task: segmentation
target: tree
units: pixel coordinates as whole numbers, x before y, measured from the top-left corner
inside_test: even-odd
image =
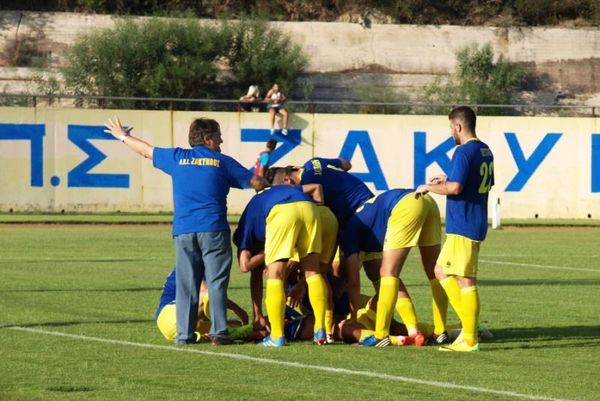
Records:
[[[507,61],[500,55],[495,63],[492,47],[488,44],[479,49],[476,45],[462,48],[456,53],[457,71],[444,85],[439,80],[425,88],[423,100],[430,103],[459,104],[457,103],[480,104],[507,105],[515,101],[524,76],[523,70]],[[506,108],[486,108],[479,111],[483,114],[507,114],[510,110]]]
[[[117,22],[114,28],[92,33],[83,37],[73,46],[68,55],[68,66],[63,70],[67,90],[76,94],[104,96],[196,99],[231,98],[239,96],[240,88],[258,82],[264,85],[277,80],[289,88],[302,70],[306,62],[298,46],[292,46],[282,33],[267,26],[266,22],[249,20],[233,23],[222,22],[199,24],[197,19],[185,18],[180,19],[152,18],[142,22],[126,19]],[[152,109],[162,107],[155,101],[102,100],[94,102],[103,106],[131,107]]]

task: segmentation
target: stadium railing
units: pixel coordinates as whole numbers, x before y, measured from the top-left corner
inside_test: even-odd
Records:
[[[239,100],[223,99],[192,99],[102,96],[75,95],[57,94],[53,95],[41,94],[20,94],[0,93],[0,107],[16,106],[41,108],[56,107],[79,108],[126,109],[168,110],[215,111],[241,111]],[[285,107],[293,113],[404,114],[426,115],[431,114],[445,114],[457,104],[440,104],[340,101],[305,100],[301,101],[288,100]],[[466,103],[482,115],[534,116],[597,117],[600,106],[578,105],[507,104],[478,104]]]

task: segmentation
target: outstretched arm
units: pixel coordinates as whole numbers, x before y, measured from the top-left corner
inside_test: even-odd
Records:
[[[109,119],[105,125],[106,129],[105,132],[111,134],[124,143],[137,153],[148,159],[153,159],[153,154],[154,146],[142,140],[131,135],[130,134],[132,127],[123,127],[118,117],[116,115],[113,119]]]
[[[441,181],[433,183],[420,185],[415,192],[415,197],[418,198],[423,195],[429,192],[435,193],[441,195],[457,195],[461,193],[463,189],[463,184],[459,182],[449,181],[443,180],[445,181]]]

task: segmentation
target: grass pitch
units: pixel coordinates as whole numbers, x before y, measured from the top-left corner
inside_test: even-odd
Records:
[[[295,343],[282,349],[263,349],[252,344],[223,347],[204,345],[177,348],[163,340],[152,319],[164,279],[173,265],[174,255],[169,225],[4,225],[0,227],[0,400],[316,400],[320,399],[337,400],[589,400],[598,399],[600,388],[597,371],[600,351],[600,227],[508,228],[491,232],[482,247],[479,277],[482,303],[481,320],[495,335],[494,341],[483,343],[479,354],[442,353],[433,347],[390,347],[383,349],[363,349],[339,344],[319,348],[306,343]],[[429,288],[413,251],[401,274],[415,301],[419,320],[431,320]],[[228,296],[249,309],[248,278],[234,267]],[[364,292],[371,292],[364,279]]]

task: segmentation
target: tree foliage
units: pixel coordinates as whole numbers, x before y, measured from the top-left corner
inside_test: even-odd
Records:
[[[293,46],[282,33],[269,27],[266,22],[258,20],[246,20],[235,23],[221,22],[201,25],[196,19],[176,19],[152,18],[139,23],[128,19],[117,22],[114,28],[85,35],[73,46],[68,55],[69,65],[63,70],[67,89],[76,94],[127,97],[196,98],[230,98],[239,94],[243,87],[258,82],[265,85],[276,80],[285,85],[291,85],[296,77],[302,70],[306,62],[298,46]],[[159,106],[152,102],[125,102],[119,102],[119,106],[155,108]]]
[[[188,12],[197,17],[206,18],[238,18],[248,14],[259,14],[267,16],[270,20],[287,21],[347,21],[350,15],[372,16],[377,15],[387,22],[417,24],[492,25],[510,26],[531,25],[555,25],[570,21],[580,25],[597,26],[600,22],[600,0],[386,0],[360,0],[350,1],[328,0],[49,0],[45,1],[33,0],[3,0],[0,4],[0,9],[15,10],[87,12],[91,13],[152,16]]]
[[[284,35],[278,30],[270,28],[264,19],[251,19],[247,18],[233,24],[231,45],[227,56],[233,73],[244,88],[252,84],[256,84],[265,89],[269,88],[273,82],[278,82],[288,91],[294,86],[294,82],[304,69],[307,63],[307,59],[298,45],[293,44],[289,38]]]
[[[495,104],[500,105],[511,104],[516,100],[524,75],[522,69],[506,60],[500,55],[495,62],[492,47],[488,44],[479,49],[476,45],[462,48],[456,54],[457,67],[456,72],[446,83],[437,82],[427,87],[424,94],[424,102],[451,104],[463,103],[474,104]],[[483,109],[484,113],[501,114],[506,114],[507,110],[502,108],[494,109]]]

